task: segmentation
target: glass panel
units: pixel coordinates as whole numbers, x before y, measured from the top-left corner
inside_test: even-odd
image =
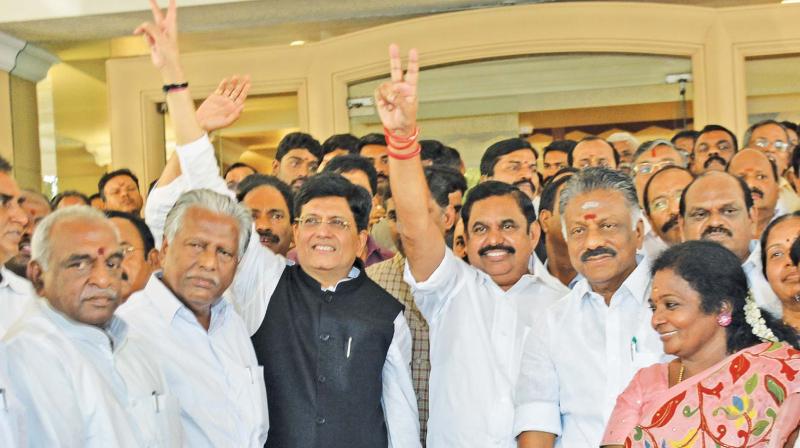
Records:
[[[217,156],[222,170],[237,162],[244,162],[254,167],[261,173],[270,173],[278,144],[285,135],[299,130],[299,118],[296,93],[268,95],[255,95],[247,98],[242,116],[231,127],[212,133],[211,139],[217,151]],[[168,159],[175,148],[174,133],[168,112],[165,117],[166,155]]]
[[[765,119],[774,119],[780,121],[800,122],[800,86],[797,82],[797,75],[800,71],[800,55],[783,55],[778,57],[748,58],[745,63],[748,123],[752,124]]]
[[[692,83],[668,83],[681,75],[692,73],[690,58],[644,55],[592,53],[577,54],[542,55],[464,63],[424,69],[420,76],[420,124],[423,137],[437,139],[460,150],[468,169],[468,177],[475,179],[480,158],[487,146],[500,139],[524,135],[540,150],[554,139],[577,139],[590,134],[606,137],[617,131],[629,131],[642,141],[657,138],[669,138],[676,130],[692,126]],[[352,107],[350,113],[351,131],[356,135],[382,131],[373,107]],[[371,98],[375,87],[388,78],[381,78],[355,83],[349,87],[349,99]]]

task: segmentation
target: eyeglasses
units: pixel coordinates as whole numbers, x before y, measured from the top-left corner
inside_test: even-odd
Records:
[[[667,209],[670,203],[670,199],[674,199],[675,201],[679,201],[683,190],[678,190],[664,196],[658,198],[651,202],[650,207],[652,211],[663,211]]]
[[[641,174],[645,175],[653,173],[658,171],[669,166],[676,166],[681,165],[674,161],[670,160],[663,160],[663,161],[652,163],[648,162],[644,162],[639,164],[634,165],[632,170],[634,175]]]
[[[764,138],[759,138],[754,141],[755,146],[761,149],[766,149],[771,146],[780,152],[786,152],[790,148],[790,144],[781,140],[777,140],[772,142]]]
[[[322,224],[326,224],[336,230],[343,231],[349,229],[351,225],[348,221],[338,217],[333,217],[326,220],[318,216],[312,216],[299,217],[294,220],[299,224],[299,226],[305,229],[315,229],[321,227]]]

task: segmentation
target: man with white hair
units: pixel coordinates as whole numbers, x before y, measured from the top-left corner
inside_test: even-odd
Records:
[[[636,254],[643,241],[642,219],[633,182],[621,172],[604,168],[588,168],[576,174],[568,181],[559,198],[563,230],[572,264],[583,277],[564,298],[546,310],[526,341],[515,397],[516,409],[514,427],[521,448],[599,446],[607,422],[617,398],[638,369],[661,360],[663,355],[661,341],[650,325],[651,312],[648,303],[651,279],[649,263],[645,257]]]
[[[630,172],[634,157],[633,156],[640,144],[640,142],[631,134],[627,132],[618,132],[610,135],[607,140],[614,148],[620,156],[620,161],[618,169],[628,174]]]
[[[182,436],[178,405],[171,396],[160,367],[151,356],[152,348],[143,341],[128,336],[127,323],[113,315],[120,301],[122,252],[117,231],[101,213],[84,205],[60,210],[48,216],[39,225],[32,240],[32,259],[28,269],[37,294],[42,298],[6,334],[10,381],[25,410],[25,423],[30,446],[65,447],[172,447],[182,445]]]
[[[242,320],[222,295],[231,284],[238,264],[248,244],[252,223],[249,213],[232,198],[209,190],[192,190],[181,195],[167,216],[161,250],[162,272],[153,274],[143,290],[133,294],[117,313],[132,325],[132,333],[152,343],[157,357],[164,367],[168,382],[181,403],[181,417],[185,427],[188,446],[262,447],[265,443],[269,425],[262,367],[258,365],[253,348]]]

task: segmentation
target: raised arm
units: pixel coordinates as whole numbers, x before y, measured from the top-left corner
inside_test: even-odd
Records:
[[[409,51],[407,72],[404,77],[399,49],[394,43],[389,47],[391,74],[391,81],[381,84],[375,91],[376,106],[387,136],[390,172],[390,184],[397,210],[398,227],[409,266],[414,279],[419,282],[427,280],[441,263],[445,253],[445,241],[432,219],[431,214],[433,205],[424,175],[417,142],[418,130],[416,119],[418,104],[417,88],[419,68],[417,51],[413,49]]]

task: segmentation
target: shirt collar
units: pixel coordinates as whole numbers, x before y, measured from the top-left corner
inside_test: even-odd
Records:
[[[330,287],[326,288],[322,288],[322,292],[323,291],[335,292],[337,287],[342,283],[348,281],[352,280],[358,277],[361,272],[359,268],[354,265],[348,273],[346,277],[340,280],[334,285]]]
[[[748,275],[752,270],[756,269],[761,270],[761,251],[760,242],[757,240],[751,240],[748,246],[750,253],[747,259],[742,263],[742,267]]]
[[[177,298],[173,292],[164,284],[162,277],[162,272],[157,272],[152,274],[143,291],[158,312],[166,321],[171,323],[177,316],[183,315],[184,319],[199,325],[199,323],[191,310]],[[209,333],[215,328],[222,324],[227,310],[227,300],[220,298],[211,306],[211,323],[209,327]]]
[[[641,254],[636,254],[637,266],[632,272],[624,281],[617,291],[613,295],[617,296],[621,290],[634,298],[640,304],[646,302],[651,283],[650,263],[647,257]],[[585,298],[594,293],[587,279],[583,278],[575,285],[573,290],[581,299]]]
[[[0,270],[0,275],[2,278],[0,281],[0,289],[8,287],[15,293],[26,295],[34,295],[35,293],[31,283],[26,279],[17,275],[3,266]]]
[[[534,252],[529,263],[529,270],[531,274],[539,278],[546,284],[558,287],[571,289],[576,285],[579,280],[583,278],[580,274],[576,273],[576,276],[570,281],[568,285],[564,285],[560,280],[549,272],[548,267],[549,259],[542,263]]]
[[[110,321],[102,328],[96,326],[84,324],[73,320],[52,307],[47,299],[42,298],[40,302],[44,314],[53,323],[70,337],[85,341],[92,345],[99,346],[109,346],[112,352],[116,351],[121,347],[125,340],[127,333],[127,324],[121,319],[114,314]]]

